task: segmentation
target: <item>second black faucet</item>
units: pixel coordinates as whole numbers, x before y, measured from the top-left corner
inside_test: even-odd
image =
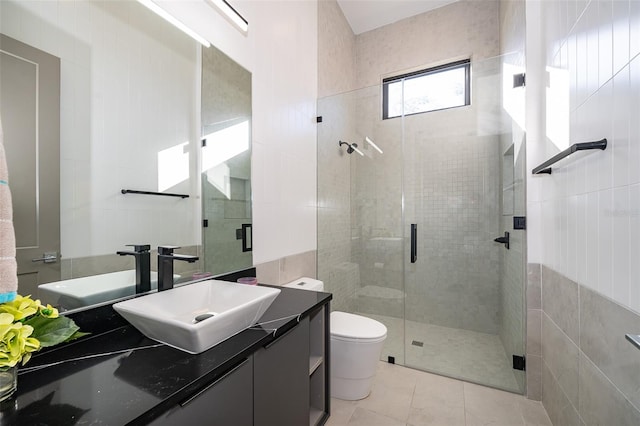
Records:
[[[191,263],[197,261],[200,257],[195,256],[176,254],[172,251],[181,247],[174,246],[160,246],[158,249],[158,291],[162,291],[172,289],[174,284],[173,277],[173,272],[174,268],[173,261],[176,260],[185,261]]]

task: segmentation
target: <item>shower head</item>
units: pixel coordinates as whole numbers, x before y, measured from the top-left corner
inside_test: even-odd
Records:
[[[354,152],[354,148],[358,147],[357,146],[357,144],[346,144],[348,145],[347,152],[348,153],[350,154]],[[342,142],[343,144],[345,143],[343,142]]]
[[[346,145],[347,145],[347,152],[348,154],[352,154],[354,151],[358,153],[362,156],[364,156],[364,154],[357,148],[357,144],[355,143],[350,144],[350,143],[342,141],[339,141],[339,146]]]

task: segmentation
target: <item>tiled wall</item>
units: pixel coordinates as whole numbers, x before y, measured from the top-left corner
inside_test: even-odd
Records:
[[[367,87],[379,84],[383,76],[398,74],[417,67],[442,64],[454,60],[467,58],[472,54],[474,61],[496,56],[499,50],[499,24],[498,1],[491,0],[485,1],[462,0],[428,12],[361,34],[357,36],[357,76],[358,88]]]
[[[542,359],[541,336],[542,313],[541,290],[541,265],[528,263],[527,268],[526,295],[527,308],[526,315],[526,391],[525,395],[530,399],[538,400],[542,400]]]
[[[318,99],[350,91],[355,88],[356,74],[356,63],[355,36],[336,0],[318,0]]]
[[[640,396],[637,385],[640,378],[640,357],[637,350],[623,336],[631,330],[640,330],[640,315],[591,289],[573,281],[546,266],[530,265],[531,277],[540,277],[541,289],[541,315],[539,319],[540,341],[528,343],[540,349],[542,357],[541,371],[542,401],[553,423],[557,425],[603,425],[640,425]]]
[[[180,199],[120,194],[121,188],[194,194],[197,186],[194,149],[198,140],[194,119],[197,99],[195,89],[199,65],[198,44],[136,2],[99,2],[77,1],[23,2],[9,0],[0,2],[0,32],[59,57],[61,61],[61,147],[61,252],[64,259],[111,254],[128,244],[137,243],[184,245],[198,244],[200,237],[193,225],[199,215],[198,198]],[[161,189],[162,179],[178,169],[178,177]],[[162,152],[169,154],[171,161],[163,162]]]
[[[530,177],[528,194],[529,214],[536,224],[536,237],[529,251],[530,261],[545,264],[571,279],[640,312],[639,264],[633,260],[640,254],[640,229],[637,225],[640,209],[640,125],[636,112],[640,109],[640,9],[639,1],[596,1],[569,3],[561,2],[539,2],[543,34],[540,56],[544,73],[541,77],[542,117],[537,123],[540,137],[528,145],[528,161],[531,169],[569,144],[607,138],[609,144],[606,150],[573,156],[555,169],[553,175]]]
[[[339,140],[354,141],[356,94],[348,92],[355,86],[355,37],[340,8],[335,0],[320,0],[318,4],[318,90],[319,94],[318,107],[318,115],[322,117],[322,123],[318,123],[318,193],[318,278],[324,281],[326,291],[333,293],[332,308],[341,311],[352,311],[354,296],[360,282],[360,272],[359,265],[353,261],[351,227],[352,162],[356,160],[337,144]]]
[[[317,275],[317,255],[316,250],[285,257],[277,260],[263,263],[256,265],[256,270],[258,281],[265,284],[280,285],[286,284],[301,277],[306,277],[315,278]]]
[[[640,106],[640,2],[636,0],[574,2],[527,2],[527,97],[531,100],[527,109],[527,169],[531,169],[571,144],[608,138],[607,150],[575,155],[556,166],[550,176],[528,176],[527,211],[529,223],[528,257],[530,263],[542,263],[542,400],[554,423],[565,424],[580,420],[587,424],[637,424],[637,392],[629,390],[624,374],[632,374],[640,355],[624,338],[624,333],[633,332],[640,309],[640,266],[636,260],[640,254],[638,218],[640,210],[640,125],[637,115]],[[555,309],[554,300],[566,300],[561,309]],[[622,316],[628,321],[625,325],[618,319]]]
[[[253,120],[252,187],[253,191],[254,245],[253,258],[256,265],[265,262],[315,250],[317,246],[317,134],[316,115],[318,62],[317,43],[317,6],[313,1],[246,2],[252,12],[248,19],[253,25],[249,36],[253,38],[250,52],[254,62],[249,69],[253,76]],[[233,57],[236,51],[224,51]]]

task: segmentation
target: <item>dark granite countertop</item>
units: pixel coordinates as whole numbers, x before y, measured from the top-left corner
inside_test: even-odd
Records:
[[[281,335],[316,308],[330,301],[332,294],[285,288],[281,292],[259,321],[259,325],[245,330],[201,354],[192,355],[146,338],[132,326],[125,324],[66,346],[39,354],[20,370],[16,397],[3,404],[0,419],[1,425],[134,425],[146,423],[213,381],[257,349]]]

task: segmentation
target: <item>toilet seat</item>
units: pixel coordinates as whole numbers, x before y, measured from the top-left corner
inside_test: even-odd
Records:
[[[373,319],[353,314],[337,311],[331,313],[330,325],[331,323],[331,338],[336,340],[360,343],[377,343],[385,340],[387,333],[387,328],[381,323]]]

